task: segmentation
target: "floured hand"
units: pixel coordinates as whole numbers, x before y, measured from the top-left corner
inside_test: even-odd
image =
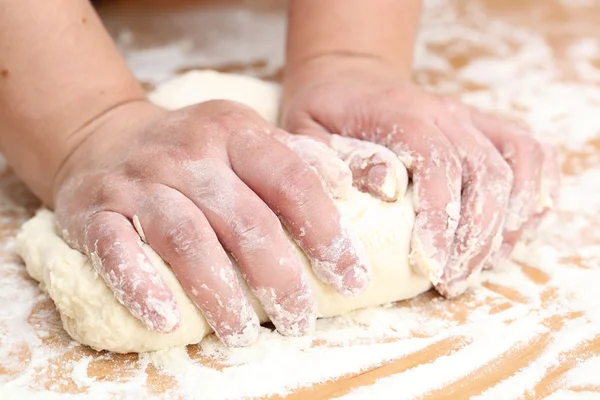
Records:
[[[335,149],[345,148],[338,143],[345,137],[374,142],[391,150],[409,171],[414,187],[414,202],[417,215],[411,246],[411,262],[416,270],[429,278],[444,296],[456,296],[465,290],[469,279],[484,268],[508,258],[516,242],[535,228],[558,195],[558,167],[552,150],[536,141],[522,127],[476,111],[456,101],[428,93],[406,81],[392,68],[374,59],[330,55],[313,59],[288,70],[284,79],[284,97],[282,111],[282,125],[288,132],[321,138]],[[365,173],[353,173],[358,186],[391,201],[395,195],[385,183],[388,169],[393,163],[385,152],[372,159],[389,160]],[[341,151],[342,157],[352,151]]]
[[[312,330],[316,316],[316,306],[306,279],[278,218],[310,259],[316,276],[342,294],[353,295],[362,292],[369,285],[369,266],[359,241],[339,213],[327,189],[337,196],[343,196],[343,186],[351,184],[349,169],[330,149],[314,140],[290,135],[269,125],[250,109],[237,103],[222,101],[206,102],[177,111],[165,111],[143,100],[114,108],[84,128],[84,140],[61,167],[54,184],[54,201],[60,232],[70,245],[88,256],[96,270],[115,294],[116,298],[150,329],[164,333],[173,332],[181,322],[174,295],[160,277],[142,250],[142,240],[152,246],[171,267],[189,297],[202,312],[219,337],[228,345],[240,346],[252,343],[257,338],[259,321],[241,287],[226,251],[235,258],[248,285],[280,332],[289,335],[300,335]],[[311,153],[306,163],[297,154]]]

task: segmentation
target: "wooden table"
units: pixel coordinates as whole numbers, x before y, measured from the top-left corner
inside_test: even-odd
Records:
[[[462,96],[464,100],[483,108],[508,113],[533,125],[535,134],[546,138],[560,148],[565,189],[554,225],[544,232],[537,248],[523,253],[508,271],[487,275],[488,283],[455,300],[444,301],[431,292],[381,311],[396,319],[399,309],[411,328],[373,333],[368,329],[344,342],[315,337],[308,347],[315,354],[337,348],[414,343],[416,349],[395,357],[382,357],[368,365],[348,364],[346,370],[321,382],[282,383],[277,390],[258,394],[263,398],[326,399],[354,393],[355,398],[466,398],[483,393],[488,398],[544,398],[554,393],[559,398],[572,394],[600,395],[600,376],[578,373],[584,364],[600,358],[600,318],[594,304],[594,285],[600,286],[600,230],[600,195],[594,189],[600,175],[600,122],[596,116],[600,110],[600,1],[516,0],[460,0],[448,1],[427,1],[414,77],[421,84],[433,90]],[[182,392],[178,376],[155,365],[141,362],[138,355],[99,353],[73,343],[63,330],[53,304],[26,274],[15,252],[13,238],[22,222],[32,214],[39,204],[7,167],[0,164],[0,399],[16,398],[17,389],[42,398],[79,393],[84,398],[108,398],[203,398],[201,394]],[[104,1],[98,8],[140,80],[150,89],[158,82],[188,69],[206,68],[245,73],[277,81],[282,63],[284,26],[280,1],[153,2]],[[186,347],[191,362],[221,371],[231,366],[226,358],[216,358],[200,346]],[[499,346],[490,358],[466,356],[487,348],[484,331],[491,326],[499,326],[508,345]],[[412,375],[420,387],[411,391]],[[124,390],[134,387],[136,395]],[[522,327],[531,322],[532,330]]]

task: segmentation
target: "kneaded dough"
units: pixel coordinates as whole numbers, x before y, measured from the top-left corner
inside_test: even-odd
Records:
[[[182,324],[171,334],[161,334],[149,330],[120,304],[84,255],[68,246],[57,233],[53,213],[42,209],[33,218],[24,224],[17,238],[18,250],[25,262],[28,273],[48,292],[60,313],[64,328],[72,338],[97,350],[108,350],[119,353],[152,351],[200,342],[212,330],[200,312],[188,298],[170,269],[152,249],[145,245],[144,250],[174,293],[182,316]],[[343,297],[319,281],[312,272],[309,261],[298,247],[292,242],[308,276],[316,298],[320,317],[336,316],[357,309],[409,298],[428,290],[431,286],[427,280],[414,273],[408,262],[410,238],[415,216],[409,195],[394,203],[383,202],[354,189],[347,199],[336,201],[337,205],[353,226],[363,243],[372,266],[372,279],[370,287],[360,296],[352,298]],[[160,86],[150,96],[152,101],[166,108],[173,109],[212,99],[226,99],[238,101],[253,108],[269,121],[276,122],[280,91],[278,85],[239,75],[223,74],[211,71],[193,71]],[[246,290],[261,321],[269,321],[257,300]]]

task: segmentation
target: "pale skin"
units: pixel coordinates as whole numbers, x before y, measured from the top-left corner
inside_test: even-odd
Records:
[[[185,291],[205,316],[221,340],[229,346],[247,346],[258,337],[258,321],[235,276],[227,251],[238,261],[243,276],[282,335],[302,335],[314,328],[316,305],[281,223],[308,255],[316,275],[336,291],[353,297],[369,286],[369,263],[335,206],[333,198],[342,197],[351,184],[385,201],[395,201],[407,182],[393,178],[406,168],[412,181],[417,220],[413,234],[411,260],[415,269],[429,278],[444,296],[460,295],[469,276],[508,257],[518,238],[531,233],[552,204],[539,202],[544,190],[554,199],[559,186],[555,156],[518,125],[480,113],[456,101],[428,93],[410,83],[411,61],[421,4],[414,0],[291,0],[281,127],[271,126],[250,109],[233,102],[211,101],[176,111],[166,111],[151,104],[121,58],[90,4],[82,0],[0,0],[0,149],[21,179],[57,214],[58,230],[71,246],[85,253],[120,302],[150,329],[168,334],[179,327],[180,318],[173,294],[157,274],[142,251],[142,238],[169,263]]]

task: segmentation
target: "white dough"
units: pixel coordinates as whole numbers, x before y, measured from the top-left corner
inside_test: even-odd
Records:
[[[212,330],[198,310],[187,297],[170,269],[151,248],[145,245],[145,251],[175,294],[182,317],[182,325],[172,334],[161,334],[148,330],[117,301],[102,279],[97,275],[85,256],[70,247],[57,235],[53,213],[42,209],[36,216],[24,224],[17,238],[19,252],[26,264],[28,273],[49,293],[60,313],[65,330],[76,340],[95,349],[119,352],[144,352],[197,343]],[[312,285],[318,304],[320,317],[335,316],[356,309],[413,297],[429,289],[430,283],[412,271],[408,261],[410,238],[415,216],[409,196],[394,203],[385,203],[354,189],[347,199],[336,203],[354,227],[363,243],[372,266],[372,280],[369,289],[358,297],[348,298],[341,296],[318,281],[311,270],[309,262],[301,251],[294,245]],[[270,122],[276,121],[279,98],[279,86],[241,75],[220,74],[210,71],[195,71],[186,74],[159,87],[150,97],[152,101],[164,107],[173,109],[212,99],[229,99],[243,103],[255,109]],[[249,295],[261,320],[267,321],[266,315],[253,296]]]

